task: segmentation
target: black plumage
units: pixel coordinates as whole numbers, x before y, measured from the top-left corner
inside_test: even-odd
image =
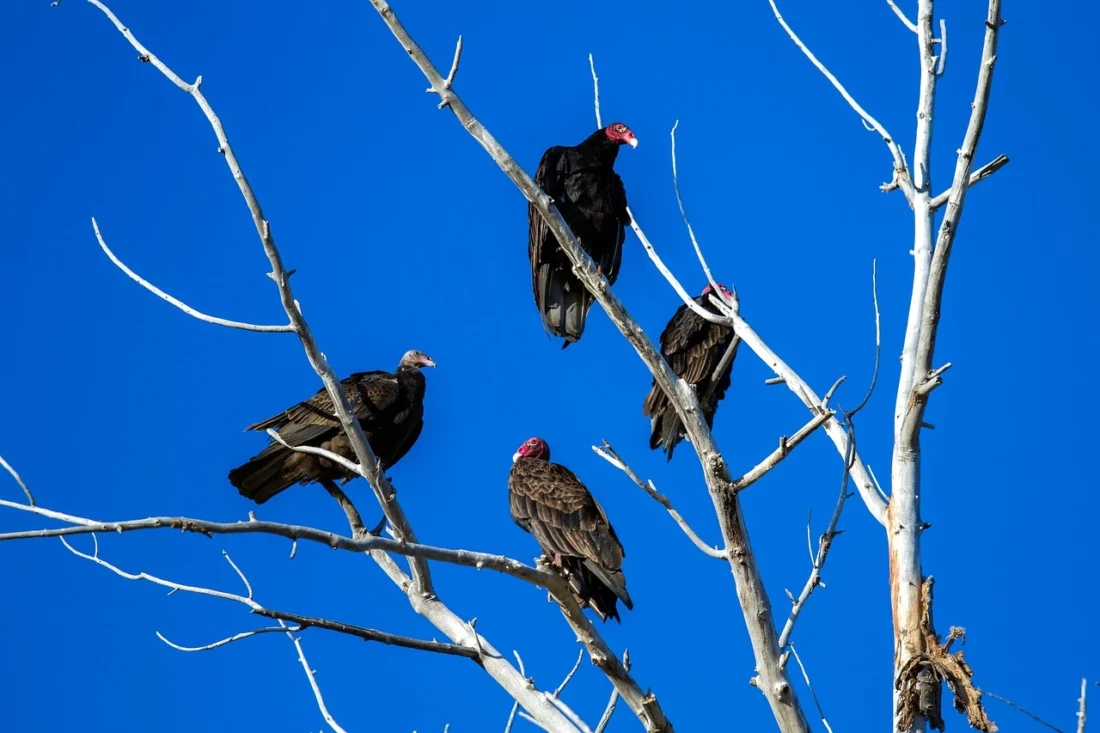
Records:
[[[534,536],[547,559],[564,573],[579,605],[590,608],[605,622],[610,617],[620,621],[616,600],[622,600],[627,609],[633,609],[633,603],[627,591],[622,565],[625,552],[602,508],[579,479],[566,467],[549,461],[550,448],[541,438],[531,438],[522,445],[514,456],[509,478],[509,498],[511,515],[516,524]]]
[[[415,443],[423,427],[423,405],[426,383],[420,367],[435,366],[434,361],[420,351],[412,350],[404,354],[395,373],[380,371],[358,372],[344,379],[341,384],[372,449],[385,470],[395,465]],[[321,483],[352,479],[357,475],[328,459],[293,451],[273,440],[265,449],[244,464],[230,471],[227,477],[242,495],[261,504],[294,484]],[[282,439],[292,446],[311,446],[325,449],[356,462],[349,440],[334,413],[333,404],[326,390],[322,388],[312,397],[268,419],[249,426],[246,430],[261,431],[274,427]]]
[[[592,257],[610,284],[614,284],[619,274],[626,226],[630,224],[625,189],[621,179],[613,167],[621,144],[637,145],[637,138],[623,123],[614,123],[598,130],[576,146],[555,146],[548,149],[540,161],[534,181],[551,198],[585,251]],[[584,330],[586,315],[594,299],[573,273],[571,263],[534,205],[529,203],[529,249],[534,297],[546,331],[554,336],[565,338],[562,349],[580,338]]]
[[[728,326],[709,322],[697,314],[685,304],[681,304],[666,326],[660,337],[661,352],[675,374],[694,387],[707,425],[712,426],[717,407],[731,384],[732,358],[716,380],[714,374],[734,337],[734,331]],[[655,382],[644,401],[643,415],[651,417],[651,450],[663,446],[670,461],[675,447],[684,437],[683,426],[664,392]],[[711,313],[718,314],[718,309],[710,301],[711,285],[694,301]],[[724,297],[728,299],[732,296],[725,287],[720,285]]]

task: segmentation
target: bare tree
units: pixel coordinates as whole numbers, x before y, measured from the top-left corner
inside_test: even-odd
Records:
[[[551,201],[462,101],[454,89],[463,49],[459,36],[447,75],[438,70],[384,0],[370,1],[405,53],[425,75],[441,109],[447,108],[537,209],[573,264],[576,274],[637,353],[668,397],[699,460],[722,536],[717,546],[706,543],[652,482],[639,476],[608,443],[592,447],[662,507],[704,556],[726,562],[754,653],[752,683],[762,693],[781,732],[810,731],[808,711],[791,683],[790,658],[797,662],[809,691],[814,692],[792,638],[811,594],[822,584],[823,571],[847,497],[858,495],[869,513],[885,529],[888,548],[895,651],[892,691],[895,731],[910,732],[944,727],[940,703],[943,682],[974,729],[997,730],[983,708],[971,669],[951,645],[963,635],[955,626],[941,643],[932,623],[932,577],[925,577],[919,543],[924,524],[920,513],[920,434],[929,397],[951,365],[933,362],[946,271],[968,190],[1009,161],[1003,155],[976,170],[972,166],[985,119],[1002,23],[999,0],[989,0],[972,112],[959,151],[950,185],[937,192],[932,183],[931,141],[937,80],[946,70],[947,30],[942,19],[936,35],[933,0],[918,0],[916,23],[889,0],[890,8],[916,37],[919,71],[917,134],[908,156],[884,126],[853,98],[786,22],[774,0],[768,0],[780,26],[850,105],[867,128],[883,138],[893,165],[882,191],[901,191],[914,214],[913,251],[915,270],[896,392],[891,477],[888,498],[858,452],[854,418],[873,395],[881,339],[876,338],[875,376],[863,399],[852,410],[832,406],[841,377],[820,397],[740,315],[740,301],[711,296],[719,315],[699,307],[663,262],[631,211],[633,232],[682,302],[706,320],[729,325],[737,336],[725,357],[730,360],[741,342],[776,375],[769,383],[786,385],[811,414],[790,438],[781,438],[779,447],[744,472],[732,472],[702,414],[695,390],[679,377],[611,289]],[[130,269],[110,249],[96,219],[91,224],[100,247],[114,264],[140,285],[195,318],[231,329],[295,334],[330,398],[355,451],[356,462],[315,448],[293,448],[319,454],[359,474],[371,487],[384,516],[383,525],[368,531],[356,507],[340,489],[328,488],[348,518],[349,535],[251,518],[246,522],[218,522],[188,516],[102,521],[43,508],[14,468],[0,460],[24,490],[28,503],[0,500],[0,506],[61,522],[61,527],[0,534],[0,541],[169,528],[207,534],[268,534],[368,555],[407,597],[413,611],[423,616],[451,641],[448,644],[272,609],[258,603],[246,575],[226,556],[244,585],[246,595],[170,581],[143,572],[127,572],[100,557],[98,542],[92,555],[65,544],[75,554],[123,577],[232,601],[277,622],[198,647],[170,646],[187,652],[210,650],[256,635],[280,632],[293,640],[322,717],[336,731],[343,730],[329,711],[298,636],[311,627],[371,641],[471,659],[515,700],[506,731],[521,714],[548,731],[603,731],[620,698],[647,731],[673,731],[670,718],[655,695],[632,676],[629,657],[610,648],[571,595],[567,582],[549,564],[533,567],[503,555],[435,547],[419,542],[295,298],[270,225],[230,144],[225,129],[196,81],[186,82],[140,42],[100,0],[88,0],[113,23],[143,60],[192,97],[215,132],[219,149],[248,206],[287,319],[287,324],[255,325],[204,314],[172,297]],[[476,630],[476,623],[457,616],[434,589],[429,561],[493,570],[546,589],[559,605],[570,630],[613,688],[603,718],[591,728],[561,698],[582,657],[554,692],[536,689],[516,651],[516,666]],[[840,493],[832,516],[811,557],[811,572],[788,612],[776,615],[767,595],[738,494],[772,470],[799,444],[821,428],[833,442],[842,460]],[[675,128],[671,131],[675,196],[706,279],[717,284],[692,230],[676,179]],[[596,119],[601,127],[597,69],[590,56]],[[813,696],[817,716],[831,730],[820,702]],[[876,333],[880,314],[873,285]],[[1084,690],[1081,697],[1080,726],[1084,725]],[[407,572],[394,557],[408,560]]]

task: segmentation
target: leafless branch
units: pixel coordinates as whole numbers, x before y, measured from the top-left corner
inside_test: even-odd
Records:
[[[248,207],[265,253],[272,268],[271,277],[277,286],[282,304],[294,332],[298,335],[310,363],[321,379],[334,406],[334,411],[347,435],[360,466],[358,472],[368,482],[389,522],[402,539],[415,543],[416,538],[377,459],[352,411],[350,404],[334,372],[318,346],[293,294],[289,278],[271,232],[271,228],[229,142],[222,123],[201,91],[201,76],[192,84],[188,84],[139,42],[126,26],[99,0],[88,0],[109,18],[116,28],[139,53],[142,60],[150,63],[179,88],[195,100],[211,125],[219,144],[219,149]],[[413,558],[410,565],[416,591],[425,594],[433,594],[430,571],[422,558]]]
[[[887,0],[887,4],[891,7],[895,14],[908,29],[914,33],[917,33],[917,26],[905,16],[904,12],[895,4],[894,0]]]
[[[579,651],[577,659],[570,671],[556,689],[553,694],[554,697],[559,697],[578,670],[584,655],[584,650],[583,648]]]
[[[849,463],[846,463],[843,471],[840,492],[834,511],[826,529],[819,538],[817,553],[811,552],[811,572],[799,596],[793,603],[790,613],[777,642],[780,649],[787,648],[795,625],[810,596],[817,587],[825,585],[820,578],[821,572],[834,539],[839,533],[837,529],[838,523],[846,501],[848,497]],[[848,461],[851,461],[855,451],[854,430],[849,418],[846,418],[851,443],[848,454]],[[808,522],[807,527],[808,539],[810,530]]]
[[[1,500],[0,506],[28,512],[69,523],[67,527],[0,533],[0,541],[56,537],[106,532],[123,532],[175,528],[183,531],[208,535],[261,533],[320,543],[332,548],[353,552],[381,551],[411,557],[441,561],[469,567],[496,570],[552,591],[566,592],[564,581],[555,574],[542,571],[505,556],[462,550],[455,550],[411,543],[370,535],[359,538],[352,538],[306,526],[286,524],[261,520],[225,523],[186,517],[151,517],[144,519],[104,522]]]
[[[334,733],[348,733],[336,721],[328,709],[321,692],[314,673],[307,660],[300,640],[288,629],[286,635],[293,643],[298,654],[298,659],[303,668],[315,697],[319,709],[328,725],[333,728]],[[279,624],[285,627],[285,623],[280,620]]]
[[[542,694],[548,702],[554,706],[566,716],[581,733],[592,733],[591,729],[587,726],[584,722],[570,707],[557,697],[548,693],[544,692]],[[543,727],[529,715],[524,712],[520,712],[520,716],[541,727]]]
[[[513,704],[503,733],[511,733],[512,728],[519,706],[518,699]],[[517,662],[521,676],[526,678],[525,667],[522,658],[517,650],[513,650],[513,654]]]
[[[594,91],[596,127],[599,129],[603,127],[601,118],[599,96],[599,81],[596,72],[593,55],[589,52],[589,59]]]
[[[0,455],[0,464],[13,478],[22,489],[27,497],[29,506],[34,507],[36,504],[33,494],[18,472]]]
[[[1041,724],[1057,733],[1063,733],[1062,730],[1007,698],[1002,697],[984,689],[979,690],[983,696],[987,696],[1000,701],[1012,707]]]
[[[1010,158],[1002,154],[990,162],[970,174],[968,186],[972,187],[979,182],[990,176],[1010,162]],[[948,189],[930,200],[929,206],[933,211],[937,210],[948,201],[953,189]]]
[[[210,596],[238,602],[247,606],[255,612],[265,609],[252,599],[251,586],[247,579],[226,552],[222,552],[229,563],[241,578],[249,592],[248,597],[207,588],[186,585],[173,582],[142,572],[135,574],[124,571],[111,563],[100,558],[98,552],[98,542],[93,535],[95,542],[95,552],[91,555],[78,551],[62,537],[61,541],[66,548],[75,555],[101,566],[128,580],[144,580],[177,591],[181,591]],[[300,640],[294,636],[291,629],[280,619],[278,624],[294,644],[316,700],[319,709],[327,723],[338,733],[347,733],[339,725],[328,710],[312,669],[308,665]],[[212,648],[237,640],[232,638],[207,647]],[[171,643],[158,632],[157,635],[167,644],[176,648],[182,648]],[[259,632],[251,632],[250,634],[238,635],[240,639]]]
[[[880,314],[877,293],[877,260],[873,260],[872,267],[872,289],[875,318],[875,357],[872,377],[868,389],[860,403],[846,414],[847,419],[851,419],[866,406],[873,395],[879,377],[881,357],[881,337]]]
[[[871,126],[884,140],[893,158],[894,164],[893,181],[884,188],[900,187],[908,200],[912,201],[914,192],[904,154],[900,147],[886,129],[857,102],[837,79],[815,56],[786,22],[778,9],[774,0],[768,0],[775,17],[791,39],[811,62],[828,80],[866,124]]]
[[[676,200],[681,214],[697,257],[710,285],[715,293],[720,293],[721,291],[707,263],[697,240],[686,211],[681,194],[678,179],[676,151],[676,130],[680,120],[676,120],[670,132],[672,169],[673,181]],[[731,349],[736,347],[731,345]]]
[[[319,456],[338,464],[350,471],[361,475],[361,469],[359,465],[331,451],[320,448],[309,446],[295,446],[288,443],[282,438],[276,430],[272,429],[266,429],[266,434],[276,442],[294,452]]]
[[[938,58],[936,73],[937,76],[942,76],[945,71],[948,46],[947,29],[946,20],[941,18],[939,22],[940,32],[940,52]]]
[[[1086,725],[1086,703],[1087,681],[1084,677],[1081,683],[1081,695],[1079,699],[1079,709],[1077,715],[1078,720],[1077,725],[1077,733],[1085,733]]]
[[[272,627],[266,627],[239,633],[234,635],[206,645],[195,647],[188,647],[177,644],[169,640],[159,631],[155,632],[156,636],[163,642],[170,647],[179,651],[186,652],[199,652],[212,650],[246,638],[266,633],[277,632],[281,633],[287,630],[284,626],[274,626]],[[295,626],[290,629],[292,631],[299,631],[300,627]]]
[[[191,316],[199,320],[216,325],[242,330],[258,332],[294,332],[294,326],[290,324],[284,325],[259,325],[229,320],[205,314],[191,307],[167,293],[143,278],[132,270],[116,256],[106,243],[102,235],[95,217],[91,217],[94,233],[101,248],[111,261],[130,278],[147,290]]]
[[[824,726],[828,733],[833,733],[832,729],[828,722],[820,702],[814,690],[806,669],[793,644],[791,644],[790,648],[800,668],[807,686],[810,691]]]
[[[762,461],[740,478],[733,481],[734,491],[742,491],[760,479],[786,458],[792,450],[826,422],[832,418],[835,413],[830,410],[815,416],[805,425],[789,438],[785,436],[780,438],[778,447]]]
[[[697,548],[709,556],[718,559],[725,559],[727,555],[724,551],[705,543],[690,526],[673,506],[667,497],[658,492],[652,481],[647,484],[632,470],[618,454],[605,438],[602,446],[592,446],[594,452],[609,463],[622,471],[638,486],[652,498],[663,506],[685,534]]]
[[[617,689],[613,689],[606,707],[593,733],[603,733],[610,722],[612,716],[616,708],[619,694]],[[630,668],[629,650],[624,650],[623,661],[624,667],[629,670]]]

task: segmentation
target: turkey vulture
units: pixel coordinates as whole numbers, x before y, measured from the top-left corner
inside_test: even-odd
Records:
[[[734,337],[731,327],[710,322],[698,315],[685,304],[681,304],[666,326],[660,337],[661,351],[674,373],[694,387],[708,426],[712,426],[717,407],[731,383],[732,359],[715,382],[713,375]],[[651,417],[651,450],[663,445],[669,461],[677,444],[684,436],[683,426],[663,391],[655,382],[644,402],[643,415]],[[712,288],[709,283],[695,302],[711,313],[720,314],[709,298]],[[724,286],[719,284],[724,299],[729,300],[733,297]]]
[[[420,351],[410,350],[403,355],[395,373],[372,371],[355,373],[340,382],[356,417],[384,470],[396,464],[415,443],[423,427],[423,401],[426,385],[421,366],[436,367],[435,362]],[[292,485],[316,482],[330,484],[339,478],[348,481],[358,475],[322,457],[293,451],[274,441],[243,465],[230,471],[228,477],[240,494],[262,504]],[[313,397],[261,422],[249,426],[246,430],[259,431],[275,428],[282,439],[291,445],[321,447],[356,462],[350,442],[334,413],[333,402],[323,387]]]
[[[616,605],[619,598],[629,610],[633,608],[621,567],[625,552],[603,510],[582,482],[566,467],[549,461],[550,449],[544,440],[535,436],[527,440],[513,456],[513,464],[509,476],[509,497],[511,516],[520,527],[534,536],[543,552],[554,565],[562,569],[579,605],[590,607],[605,623],[609,616],[621,621]]]
[[[553,146],[546,151],[540,161],[534,181],[551,198],[583,248],[594,260],[610,284],[614,284],[619,272],[626,225],[630,225],[625,190],[621,179],[613,168],[621,144],[636,147],[638,142],[632,131],[623,123],[614,123],[596,131],[576,146]],[[545,328],[554,336],[565,338],[563,349],[581,337],[592,296],[573,273],[572,264],[534,205],[529,203],[529,249],[534,297]]]

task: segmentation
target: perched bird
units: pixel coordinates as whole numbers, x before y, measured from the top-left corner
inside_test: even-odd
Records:
[[[621,599],[628,610],[633,608],[621,567],[625,553],[604,511],[585,486],[568,468],[549,461],[550,449],[544,439],[533,437],[524,442],[513,456],[513,464],[509,476],[509,497],[511,517],[520,527],[534,536],[543,552],[552,563],[563,571],[580,606],[589,607],[605,622],[610,617],[620,620],[616,600]]]
[[[551,198],[583,248],[594,260],[611,285],[618,277],[626,228],[631,221],[627,211],[627,200],[622,180],[613,168],[620,146],[624,144],[636,147],[638,142],[632,131],[623,123],[614,123],[596,131],[576,146],[553,146],[546,151],[540,161],[534,181]],[[545,329],[554,336],[565,338],[564,348],[581,337],[592,296],[572,272],[572,264],[534,205],[529,203],[529,251],[534,295]]]
[[[403,355],[395,373],[380,371],[358,372],[344,379],[341,384],[357,419],[384,470],[395,465],[415,443],[423,427],[423,402],[426,385],[421,366],[436,367],[435,362],[420,351],[410,350]],[[260,505],[294,484],[331,483],[337,480],[349,481],[357,475],[328,459],[293,451],[274,441],[243,465],[230,471],[227,478],[242,494]],[[325,389],[321,389],[311,398],[265,420],[249,426],[246,430],[259,431],[275,428],[282,439],[292,446],[312,446],[328,450],[355,462],[356,458],[347,437],[334,413],[333,403]]]
[[[735,336],[731,327],[706,321],[685,304],[681,304],[667,324],[660,337],[661,352],[675,374],[694,387],[707,425],[712,427],[716,410],[730,385],[733,357],[715,379],[715,372]],[[655,382],[644,401],[643,415],[651,417],[651,450],[663,446],[670,462],[675,447],[684,436],[682,423],[662,389]],[[711,313],[719,314],[717,307],[712,304],[709,297],[713,290],[709,283],[695,302]],[[733,296],[723,285],[719,284],[723,299],[730,301]]]

